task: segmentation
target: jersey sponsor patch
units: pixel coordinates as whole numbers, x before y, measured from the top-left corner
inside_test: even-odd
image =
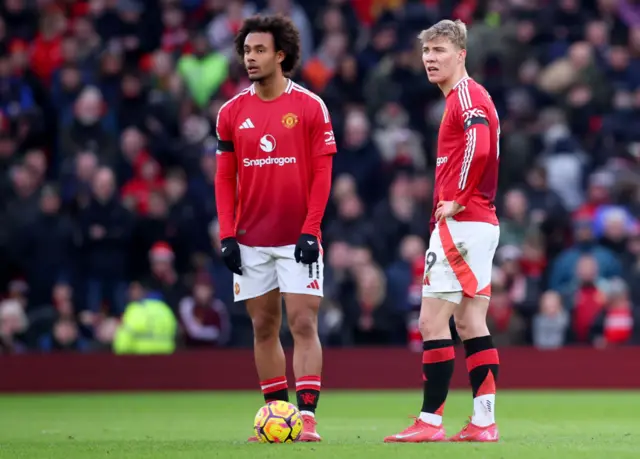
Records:
[[[324,140],[326,145],[335,145],[335,136],[333,131],[325,131],[324,134]]]
[[[259,142],[260,148],[263,152],[270,153],[274,151],[276,147],[276,141],[274,137],[270,134],[267,134],[262,136]]]
[[[487,116],[483,109],[477,108],[470,108],[472,109],[465,110],[463,113],[463,118],[465,122],[470,119],[475,118],[487,118]]]
[[[261,167],[273,165],[279,166],[283,166],[289,164],[296,164],[298,160],[294,157],[279,157],[269,156],[264,158],[254,159],[244,158],[243,163],[244,167]]]

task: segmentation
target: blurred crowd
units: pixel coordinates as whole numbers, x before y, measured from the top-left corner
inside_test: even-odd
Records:
[[[323,97],[330,110],[339,146],[332,194],[323,227],[326,269],[325,296],[320,315],[320,336],[327,346],[376,345],[421,346],[416,324],[432,202],[435,143],[444,103],[439,89],[426,81],[416,33],[443,18],[460,18],[469,25],[468,66],[471,76],[486,86],[496,103],[502,126],[499,208],[502,235],[495,261],[489,323],[498,345],[534,345],[545,349],[580,343],[598,347],[640,343],[640,0],[4,0],[0,17],[0,353],[111,350],[129,315],[142,323],[138,300],[151,297],[161,301],[172,313],[165,323],[177,347],[252,346],[251,324],[242,305],[233,303],[232,276],[220,262],[214,190],[216,112],[225,101],[250,84],[233,50],[233,39],[244,18],[259,12],[288,14],[301,31],[302,63],[293,78]]]

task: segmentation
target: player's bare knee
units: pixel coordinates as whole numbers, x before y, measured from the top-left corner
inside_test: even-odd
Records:
[[[454,312],[454,319],[457,331],[461,339],[464,340],[488,334],[486,319],[486,315],[489,301],[488,298],[478,296],[474,298],[465,298],[458,309]]]
[[[463,310],[459,309],[454,312],[454,319],[456,330],[461,339],[465,339],[468,334],[470,320],[468,315],[463,314]]]
[[[419,318],[418,324],[423,340],[444,339],[450,336],[449,321],[450,316],[443,312],[433,308],[422,308]]]
[[[451,337],[449,326],[450,319],[456,305],[455,303],[439,298],[429,297],[424,297],[422,303],[418,324],[423,340],[446,339]]]
[[[449,323],[448,319],[445,321],[437,317],[425,317],[421,315],[419,319],[419,328],[423,340],[444,339],[448,338],[450,336]]]
[[[466,340],[481,336],[485,336],[489,334],[489,331],[485,319],[473,319],[471,320],[462,321],[462,326],[459,325],[458,321],[456,321],[456,329],[459,335],[462,340]]]
[[[317,335],[317,319],[315,315],[312,311],[306,311],[300,312],[289,317],[289,328],[295,340],[316,339]]]
[[[465,317],[463,317],[454,314],[454,320],[457,332],[461,340],[466,340],[470,334],[469,329],[470,331],[469,322]]]
[[[280,323],[278,318],[267,314],[259,314],[252,318],[253,329],[254,333],[254,338],[256,342],[267,342],[275,339],[279,339]]]
[[[315,296],[299,294],[285,293],[285,302],[287,310],[287,317],[289,328],[295,341],[312,340],[316,340],[318,335],[317,330],[317,319],[320,302],[320,298]]]

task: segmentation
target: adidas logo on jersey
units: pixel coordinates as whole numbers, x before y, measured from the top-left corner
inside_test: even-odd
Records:
[[[255,128],[255,127],[249,117],[240,125],[239,129],[246,129]]]
[[[318,290],[320,289],[319,284],[317,280],[315,280],[308,284],[306,288],[311,289]]]

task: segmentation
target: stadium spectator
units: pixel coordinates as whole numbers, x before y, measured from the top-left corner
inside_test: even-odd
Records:
[[[519,2],[310,0],[204,0],[149,2],[141,0],[93,0],[32,2],[7,0],[0,7],[0,299],[10,303],[0,319],[2,352],[108,350],[125,308],[140,281],[161,297],[180,318],[180,302],[192,293],[202,270],[210,276],[215,298],[228,307],[230,330],[226,346],[252,346],[251,324],[242,305],[233,305],[232,277],[221,262],[214,189],[216,117],[221,105],[250,84],[241,63],[235,59],[232,40],[243,19],[258,11],[290,14],[302,34],[302,64],[292,78],[320,93],[330,110],[338,145],[332,193],[322,230],[326,262],[326,297],[319,316],[321,337],[329,346],[360,343],[410,345],[415,296],[421,281],[431,207],[436,135],[445,109],[441,94],[424,76],[416,33],[442,17],[462,18],[469,23],[468,65],[473,76],[489,89],[501,119],[499,214],[502,222],[489,319],[497,342],[552,348],[565,345],[623,345],[640,343],[640,66],[640,38],[631,2]]]
[[[190,347],[203,347],[224,346],[228,343],[231,333],[231,325],[226,305],[215,297],[215,289],[208,275],[200,276],[194,283],[192,294],[184,298],[180,301],[178,310],[180,322],[183,328],[185,344]]]
[[[175,268],[175,253],[170,245],[163,241],[154,244],[149,251],[150,273],[149,277],[145,280],[145,284],[148,291],[160,297],[173,311],[177,311],[180,301],[185,295],[185,287],[181,278]]]
[[[404,338],[403,333],[404,322],[387,298],[386,289],[386,279],[380,267],[372,263],[367,263],[359,268],[355,274],[355,291],[353,296],[341,305],[344,310],[344,320],[343,324],[346,340],[345,344],[356,345],[397,344],[399,337]]]
[[[115,331],[113,339],[113,349],[116,354],[170,354],[174,352],[176,347],[177,320],[169,306],[160,300],[146,297],[146,295],[138,301],[133,301],[127,304],[120,326]]]
[[[386,270],[387,284],[387,293],[390,301],[394,308],[400,311],[404,311],[419,310],[422,296],[422,289],[424,270],[424,255],[426,251],[426,246],[422,236],[411,234],[402,239],[399,244],[399,256],[394,262],[390,263]]]
[[[133,228],[131,215],[120,202],[116,193],[115,175],[111,169],[104,167],[95,172],[92,185],[92,199],[86,208],[82,209],[78,216],[80,236],[81,267],[86,279],[87,299],[86,307],[93,312],[101,311],[106,300],[109,310],[114,314],[118,315],[122,313],[125,304],[128,251]]]
[[[495,268],[492,277],[492,282],[491,286],[492,296],[487,315],[487,324],[492,334],[493,339],[497,346],[502,346],[519,345],[525,342],[527,325],[523,318],[516,310],[510,289],[509,278],[502,270]]]
[[[634,320],[634,316],[628,294],[628,288],[622,279],[617,278],[612,280],[608,283],[606,291],[607,301],[606,306],[597,316],[592,325],[590,332],[590,338],[596,347],[601,347],[624,344],[629,342],[633,336]]]
[[[533,345],[538,348],[543,349],[556,349],[563,346],[566,342],[570,317],[562,302],[561,295],[554,291],[547,291],[540,297],[540,308],[533,321]]]
[[[595,258],[590,255],[583,255],[578,261],[576,265],[576,283],[567,288],[563,293],[571,306],[572,318],[572,331],[574,338],[577,342],[588,342],[590,330],[593,326],[597,316],[601,313],[606,303],[606,281],[600,277],[598,264]]]
[[[17,299],[6,299],[0,303],[0,348],[3,352],[12,353],[19,353],[28,350],[27,346],[23,339],[23,335],[27,330],[29,326],[29,322],[22,305]]]
[[[112,165],[116,164],[117,152],[117,146],[115,136],[115,128],[110,120],[106,116],[103,97],[99,89],[93,86],[87,86],[79,94],[74,104],[74,114],[72,120],[66,121],[62,113],[59,152],[62,158],[73,157],[80,151],[85,150],[94,151],[102,161]]]
[[[41,190],[38,215],[24,229],[20,235],[18,251],[20,260],[30,289],[29,301],[31,305],[38,305],[47,302],[50,297],[50,292],[54,291],[54,286],[60,282],[69,280],[71,276],[74,228],[69,218],[60,212],[60,197],[56,189],[48,185]]]

